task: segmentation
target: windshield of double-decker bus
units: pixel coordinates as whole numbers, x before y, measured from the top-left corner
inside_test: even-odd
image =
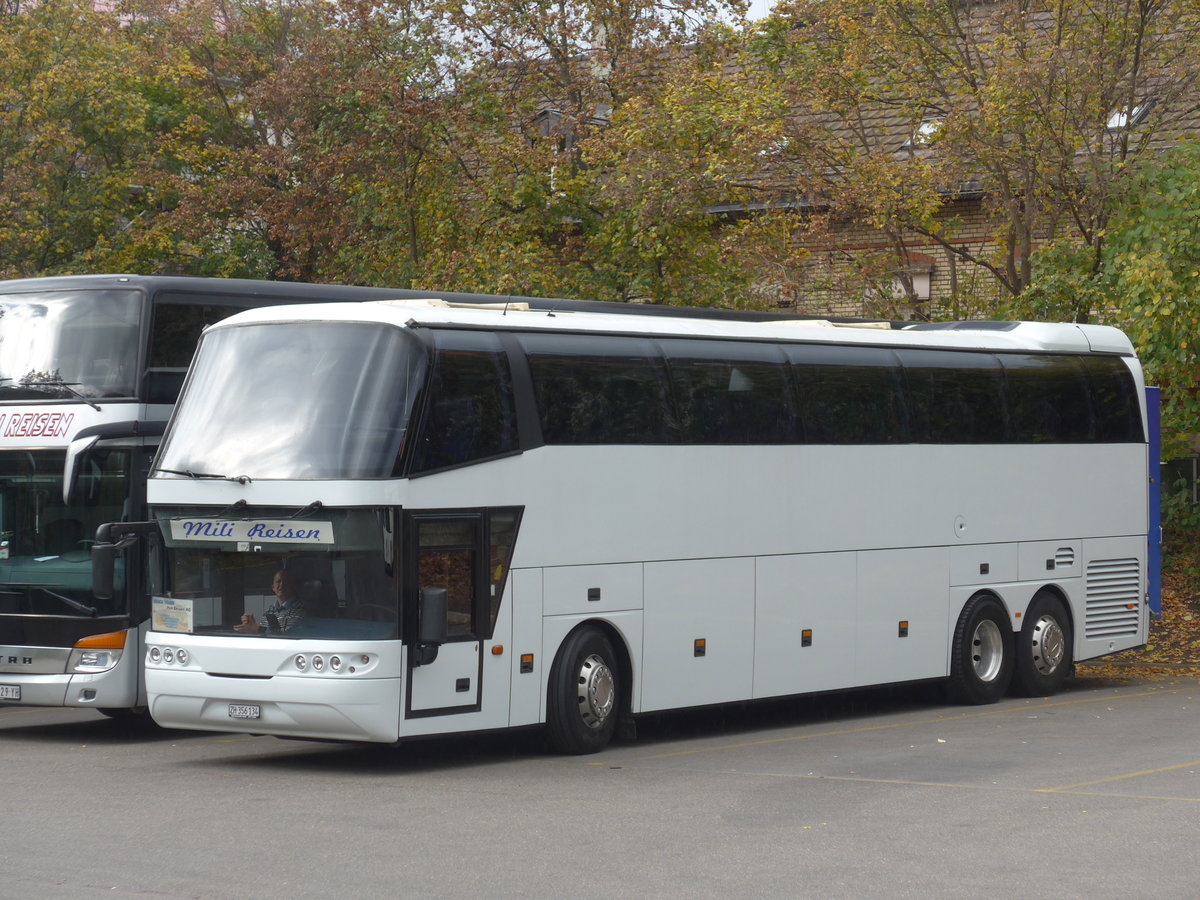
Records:
[[[77,290],[0,294],[0,400],[131,397],[135,395],[142,299],[136,290]]]
[[[123,613],[123,591],[114,591],[114,599],[98,603],[92,593],[90,550],[99,524],[122,520],[130,487],[130,453],[125,450],[94,450],[84,458],[70,506],[63,504],[64,450],[0,450],[0,613],[85,616]]]
[[[380,640],[396,638],[399,615],[399,574],[394,564],[396,511],[388,509],[320,510],[310,516],[295,517],[296,510],[256,510],[252,519],[224,518],[211,512],[193,516],[174,508],[157,512],[165,548],[165,565],[153,566],[151,629],[164,632],[211,633],[279,638],[340,638],[348,640]]]
[[[420,343],[403,329],[379,324],[331,322],[273,322],[215,329],[204,336],[156,465],[158,472],[258,479],[370,478],[391,476],[403,444],[410,411],[424,371],[425,359]]]

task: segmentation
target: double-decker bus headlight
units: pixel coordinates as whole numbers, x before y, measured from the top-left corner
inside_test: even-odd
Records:
[[[341,658],[337,654],[330,657],[329,663],[331,670],[336,672],[341,670],[342,664]]]
[[[77,641],[68,660],[67,672],[96,673],[113,668],[121,658],[126,640],[126,631],[88,636]]]
[[[294,664],[297,669],[302,672],[306,670],[308,665],[307,659],[302,655],[297,655],[294,659]]]
[[[104,671],[113,667],[121,656],[121,651],[93,650],[76,651],[72,654],[71,669],[76,672],[95,672]]]
[[[160,648],[156,647],[151,647],[148,653],[148,657],[151,662],[156,663],[160,661],[162,657],[162,652]]]

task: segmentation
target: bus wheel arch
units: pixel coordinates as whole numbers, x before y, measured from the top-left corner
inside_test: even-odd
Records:
[[[949,697],[955,702],[978,705],[996,702],[1006,694],[1012,679],[1015,662],[1015,645],[1011,620],[1003,604],[995,594],[988,592],[976,593],[964,606],[955,627],[951,646],[950,675],[947,686]]]
[[[1016,648],[1012,692],[1020,696],[1049,696],[1061,688],[1072,668],[1074,632],[1069,606],[1060,592],[1055,587],[1045,586],[1035,593],[1025,612],[1021,629],[1015,636]]]
[[[568,634],[558,649],[551,667],[547,686],[546,729],[549,748],[556,752],[576,755],[598,752],[607,746],[612,737],[619,719],[629,707],[630,662],[619,635],[603,623],[591,621],[579,625]]]

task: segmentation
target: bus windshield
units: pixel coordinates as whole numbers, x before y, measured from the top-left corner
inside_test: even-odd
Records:
[[[357,323],[303,322],[254,324],[215,330],[205,335],[184,391],[184,397],[158,460],[158,471],[185,475],[261,479],[383,478],[392,475],[404,440],[410,412],[425,370],[425,352],[415,338],[396,327]]]
[[[398,573],[392,565],[396,515],[387,509],[319,510],[311,516],[294,517],[296,510],[257,510],[254,520],[185,515],[169,508],[158,515],[165,544],[165,565],[152,567],[152,631],[258,636],[285,639],[298,638],[395,639],[399,617]]]
[[[92,592],[90,548],[99,524],[122,520],[125,499],[130,493],[130,452],[117,449],[87,454],[70,507],[63,504],[64,450],[7,450],[0,452],[0,613],[78,616],[109,615],[125,612],[113,605],[123,603],[124,591],[117,591],[104,609],[98,609]]]
[[[142,299],[137,290],[80,290],[0,294],[0,400],[31,400],[135,396]]]

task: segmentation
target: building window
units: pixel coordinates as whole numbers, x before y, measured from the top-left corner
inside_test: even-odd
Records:
[[[1136,127],[1146,120],[1155,103],[1154,98],[1147,98],[1130,107],[1121,107],[1113,111],[1108,118],[1106,125],[1107,131],[1116,132]]]
[[[929,147],[940,132],[944,124],[944,119],[940,116],[925,116],[902,146],[902,149],[921,149]]]

